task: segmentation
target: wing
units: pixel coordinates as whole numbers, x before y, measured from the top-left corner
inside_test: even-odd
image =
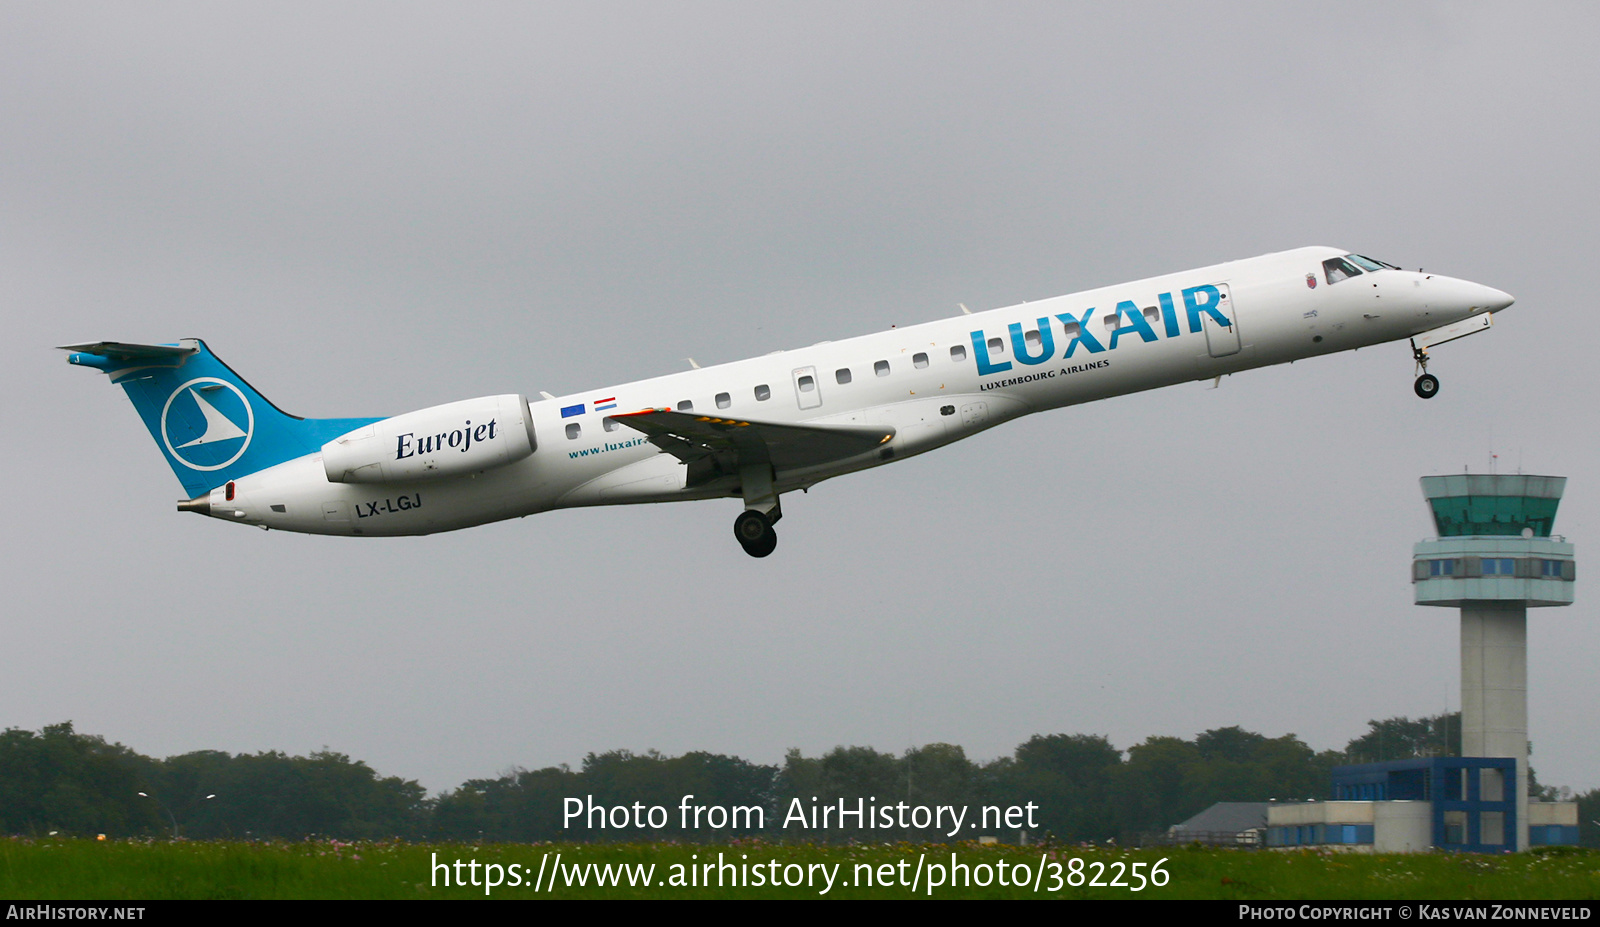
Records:
[[[818,466],[868,453],[893,438],[896,430],[887,426],[843,425],[789,425],[739,419],[730,419],[659,409],[611,416],[617,421],[645,434],[651,443],[690,465],[711,459],[732,457],[722,469],[736,470],[742,466],[769,462],[776,472]]]

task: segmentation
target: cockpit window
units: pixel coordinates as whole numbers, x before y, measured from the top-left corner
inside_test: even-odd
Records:
[[[1343,258],[1332,258],[1323,262],[1327,282],[1331,285],[1362,273],[1362,270]]]
[[[1356,264],[1363,269],[1370,272],[1374,272],[1386,269],[1399,269],[1391,265],[1362,255],[1354,254],[1350,254],[1345,257]]]

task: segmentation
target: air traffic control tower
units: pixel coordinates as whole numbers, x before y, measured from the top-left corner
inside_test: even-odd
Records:
[[[1485,766],[1472,771],[1477,781],[1466,783],[1459,796],[1480,808],[1501,807],[1506,811],[1485,814],[1463,811],[1466,844],[1510,843],[1511,834],[1490,834],[1508,823],[1514,828],[1516,850],[1529,848],[1527,661],[1527,610],[1531,607],[1565,606],[1574,603],[1574,546],[1552,532],[1566,477],[1465,474],[1421,478],[1422,487],[1439,535],[1414,545],[1413,574],[1416,605],[1456,607],[1460,609],[1462,737],[1462,757],[1515,759],[1515,790],[1507,794],[1503,768]]]

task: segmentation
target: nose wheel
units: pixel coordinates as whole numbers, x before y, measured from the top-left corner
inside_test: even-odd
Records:
[[[736,538],[747,554],[753,557],[762,558],[774,553],[777,543],[777,537],[770,520],[764,513],[754,510],[746,510],[735,519],[734,532]]]
[[[1414,392],[1420,399],[1432,399],[1437,393],[1440,385],[1438,378],[1426,372],[1429,358],[1425,347],[1418,347],[1414,339],[1412,343],[1414,359],[1417,365],[1417,369],[1420,373],[1414,384]]]

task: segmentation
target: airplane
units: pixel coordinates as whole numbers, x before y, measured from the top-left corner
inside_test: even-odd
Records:
[[[1489,286],[1392,265],[1337,248],[1311,246],[1048,299],[960,316],[559,397],[507,394],[453,402],[386,418],[304,419],[278,410],[196,338],[169,344],[86,343],[62,346],[70,363],[100,370],[125,390],[187,493],[177,509],[267,529],[365,537],[431,534],[567,507],[720,498],[742,499],[734,536],[751,557],[766,557],[776,549],[781,495],[843,474],[895,462],[968,437],[1026,414],[1328,354],[1409,338],[1419,398],[1436,396],[1440,382],[1426,371],[1431,347],[1488,329],[1513,297]]]

